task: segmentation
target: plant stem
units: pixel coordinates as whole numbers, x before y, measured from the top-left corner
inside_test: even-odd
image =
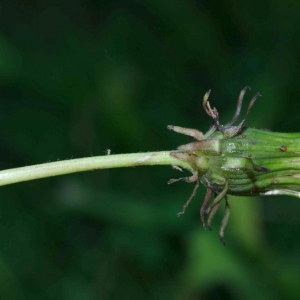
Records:
[[[132,167],[150,165],[175,165],[184,168],[188,170],[192,170],[191,166],[188,162],[179,160],[171,156],[170,153],[175,151],[162,151],[158,152],[150,152],[127,154],[109,155],[67,160],[60,161],[41,164],[17,168],[0,171],[0,186],[26,181],[61,175],[79,172],[111,168]]]

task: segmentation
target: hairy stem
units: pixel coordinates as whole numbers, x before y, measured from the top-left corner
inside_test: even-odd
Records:
[[[171,156],[170,153],[175,151],[163,151],[159,152],[151,152],[127,154],[110,155],[89,157],[87,158],[73,159],[47,163],[23,167],[0,171],[0,186],[26,181],[61,175],[79,172],[111,168],[132,167],[150,165],[175,165],[191,171],[192,169],[191,165],[185,161],[181,161]]]

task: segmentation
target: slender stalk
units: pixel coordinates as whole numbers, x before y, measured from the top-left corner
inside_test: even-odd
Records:
[[[188,162],[179,160],[171,156],[170,153],[175,151],[162,151],[160,152],[151,152],[127,154],[109,155],[67,160],[60,161],[41,164],[17,168],[0,171],[0,186],[26,181],[49,177],[79,172],[111,168],[131,167],[151,165],[175,165],[192,171],[191,165]]]

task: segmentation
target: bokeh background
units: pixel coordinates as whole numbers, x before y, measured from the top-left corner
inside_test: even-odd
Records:
[[[75,0],[71,1],[35,0],[19,1],[0,1],[0,168],[5,169],[65,159],[103,155],[108,148],[113,154],[176,149],[178,145],[189,142],[188,138],[167,130],[166,125],[170,124],[207,130],[211,122],[201,108],[202,97],[208,89],[213,89],[209,100],[221,112],[221,122],[225,123],[232,117],[240,90],[248,84],[252,89],[245,97],[247,104],[256,91],[261,93],[249,117],[248,126],[290,132],[299,130],[300,104],[299,100],[300,40],[300,1],[201,1],[191,0],[163,1],[159,0],[117,1]],[[300,299],[300,200],[287,197],[254,198],[230,197],[232,214],[226,233],[226,248],[219,242],[218,231],[221,213],[215,219],[213,232],[204,231],[199,220],[199,209],[206,190],[202,187],[182,218],[176,217],[194,187],[181,181],[168,187],[167,180],[181,176],[179,171],[159,166],[96,171],[56,177],[0,187],[0,299],[111,299]]]

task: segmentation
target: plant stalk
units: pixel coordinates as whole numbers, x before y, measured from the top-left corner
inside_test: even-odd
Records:
[[[171,151],[161,151],[159,152],[150,152],[127,154],[123,154],[99,156],[85,158],[65,160],[17,168],[0,171],[0,186],[21,182],[39,179],[49,177],[62,175],[86,171],[91,171],[103,169],[113,168],[130,167],[156,165],[175,165],[192,171],[191,165],[187,162],[178,160],[170,155]]]

